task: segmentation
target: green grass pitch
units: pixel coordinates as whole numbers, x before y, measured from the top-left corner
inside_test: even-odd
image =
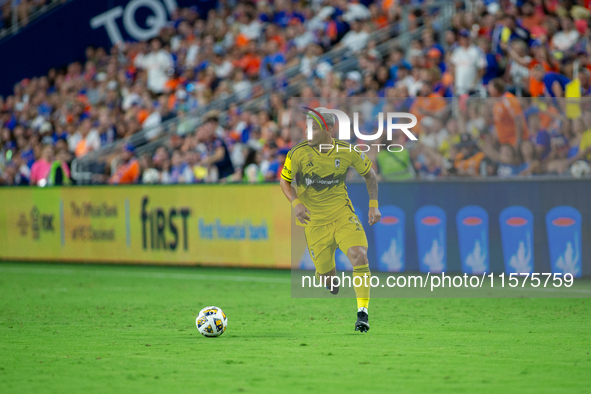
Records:
[[[0,268],[0,393],[194,393],[198,392],[305,393],[429,393],[440,392],[467,393],[587,393],[591,391],[591,301],[587,299],[373,299],[370,304],[371,330],[365,334],[354,332],[356,305],[353,299],[291,299],[288,271],[145,267],[17,264],[1,263]],[[228,315],[228,329],[220,338],[201,337],[195,326],[196,313],[208,304],[221,307]]]

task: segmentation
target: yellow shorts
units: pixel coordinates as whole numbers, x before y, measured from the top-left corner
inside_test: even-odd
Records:
[[[319,274],[324,274],[335,268],[335,254],[337,247],[346,255],[349,248],[355,246],[363,246],[367,248],[368,244],[365,232],[358,218],[354,213],[347,209],[347,211],[335,221],[325,225],[305,227],[305,234],[308,247],[312,260]]]

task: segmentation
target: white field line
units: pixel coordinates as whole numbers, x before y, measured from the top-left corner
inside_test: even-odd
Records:
[[[182,273],[148,272],[138,272],[111,270],[99,270],[52,268],[14,267],[4,267],[0,266],[0,273],[25,274],[36,274],[43,275],[47,274],[54,275],[75,275],[105,277],[125,277],[155,279],[199,280],[203,281],[207,280],[237,282],[277,283],[285,284],[290,283],[290,279],[257,276],[217,275]]]

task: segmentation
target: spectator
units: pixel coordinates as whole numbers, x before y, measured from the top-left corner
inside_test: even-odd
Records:
[[[412,67],[404,58],[404,51],[400,48],[395,48],[390,57],[388,63],[390,75],[390,78],[395,81],[400,80],[397,73],[400,68],[404,68],[409,71]]]
[[[306,29],[303,23],[297,19],[294,20],[295,32],[296,37],[293,39],[293,43],[297,49],[301,53],[312,44],[316,43],[316,37],[312,31]],[[275,54],[276,57],[277,48],[271,47],[269,54]],[[270,41],[270,43],[277,45],[276,41]]]
[[[97,150],[100,146],[100,136],[97,130],[93,126],[91,119],[87,118],[80,123],[79,131],[72,135],[68,141],[68,143],[70,150],[75,152],[76,157],[81,157],[92,151]]]
[[[571,148],[570,148],[567,156],[568,160],[567,164],[570,168],[571,164],[579,160],[588,160],[591,156],[591,148],[589,130],[590,125],[588,121],[590,115],[586,114],[584,115],[586,116],[575,119],[572,123],[573,133],[574,135],[570,141]]]
[[[44,145],[41,152],[41,157],[35,161],[31,168],[31,173],[29,181],[30,185],[35,186],[42,186],[42,187],[47,185],[47,178],[50,172],[53,160],[54,151],[52,145]]]
[[[504,178],[509,177],[529,175],[537,172],[539,167],[539,162],[535,158],[535,150],[533,144],[529,141],[524,141],[520,146],[522,156],[525,160],[521,160],[520,155],[510,144],[501,145],[499,152],[487,144],[479,144],[480,149],[493,161],[497,163],[497,170],[496,175]]]
[[[4,168],[4,171],[0,171],[0,185],[7,186],[17,186],[21,184],[18,179],[18,169],[16,163],[12,162],[8,162]]]
[[[369,34],[364,26],[361,21],[353,20],[351,24],[351,30],[344,35],[340,43],[342,45],[350,50],[354,53],[361,51],[365,46],[369,38]]]
[[[530,140],[523,140],[520,146],[520,152],[519,152],[523,162],[524,168],[520,171],[519,175],[526,176],[534,175],[540,173],[541,169],[541,164],[534,145]]]
[[[546,71],[541,64],[538,64],[533,67],[532,74],[534,80],[543,83],[543,94],[547,97],[563,97],[566,86],[570,81],[570,79],[564,75],[560,74],[556,72],[546,72]]]
[[[489,95],[495,99],[493,106],[494,123],[498,142],[502,145],[507,144],[514,146],[518,146],[521,141],[528,138],[528,131],[523,112],[518,99],[512,94],[505,91],[505,86],[502,80],[498,79],[494,79],[488,84]]]
[[[220,45],[216,45],[214,48],[215,55],[213,60],[215,76],[220,79],[224,79],[229,77],[232,72],[234,67],[230,61],[224,58],[225,52]]]
[[[215,134],[215,128],[217,125],[217,120],[210,118],[198,133],[198,137],[201,143],[205,144],[205,157],[202,158],[200,165],[206,167],[215,168],[217,173],[214,175],[214,179],[222,180],[226,180],[234,174],[234,169],[226,143],[220,137]]]
[[[441,154],[443,158],[448,159],[450,158],[450,149],[454,146],[461,142],[461,139],[459,130],[458,121],[453,117],[451,117],[447,120],[445,129],[448,135],[439,148]]]
[[[478,177],[481,173],[481,164],[486,155],[476,147],[477,142],[473,140],[470,134],[463,134],[461,137],[461,142],[456,145],[455,147],[458,151],[454,158],[453,167],[453,173],[459,176],[471,176]]]
[[[359,92],[362,88],[361,81],[362,83],[362,78],[361,74],[357,71],[352,71],[348,73],[347,74],[345,84],[346,91],[348,95],[353,95]]]
[[[515,40],[510,43],[510,47],[508,48],[508,52],[511,58],[508,65],[506,73],[507,75],[506,80],[509,81],[520,93],[524,87],[528,85],[529,79],[529,66],[533,59],[528,54],[528,48],[525,42],[520,40]]]
[[[146,54],[144,52],[137,55],[134,62],[135,66],[141,69],[147,70],[147,86],[153,93],[158,94],[163,93],[169,78],[167,73],[173,66],[173,61],[171,55],[166,50],[162,48],[162,44],[160,38],[153,38],[150,42],[150,52]]]
[[[189,170],[188,172],[187,164],[182,154],[179,150],[175,150],[172,155],[170,173],[170,183],[176,184],[181,183],[192,183],[193,179],[192,172]]]
[[[422,146],[420,150],[415,164],[419,179],[434,179],[442,175],[443,171],[441,165],[441,157],[436,151],[432,149],[427,146]]]
[[[261,58],[256,52],[256,47],[254,42],[249,42],[242,51],[243,55],[236,63],[235,61],[235,66],[241,68],[248,76],[253,77],[259,74],[261,62]]]
[[[427,117],[422,118],[421,125],[421,129],[422,131],[419,137],[419,141],[421,144],[430,148],[437,152],[442,151],[443,143],[450,137],[446,129],[442,127],[442,122],[438,119],[427,116]]]
[[[531,139],[529,140],[533,142],[535,151],[537,156],[542,160],[546,159],[550,152],[550,144],[551,138],[549,132],[541,126],[540,116],[537,111],[531,113],[528,117],[528,128],[532,133]]]
[[[451,55],[450,62],[453,66],[455,70],[455,93],[458,95],[474,93],[478,87],[481,79],[486,69],[486,60],[482,51],[475,46],[471,44],[470,37],[470,32],[463,28],[459,33],[459,46],[455,48]]]
[[[244,163],[243,174],[243,181],[250,183],[260,183],[265,181],[265,175],[261,169],[262,155],[261,151],[253,150],[255,149],[250,148],[247,155]]]
[[[69,167],[67,163],[69,159],[69,153],[65,150],[60,150],[57,154],[55,160],[52,164],[47,180],[47,184],[51,186],[71,185],[70,175],[70,171]]]
[[[186,165],[183,174],[184,179],[186,183],[199,183],[204,182],[207,174],[207,169],[204,167],[198,165],[200,158],[198,153],[193,150],[189,150],[185,155],[185,159]]]
[[[119,164],[116,171],[109,180],[109,184],[130,184],[138,182],[140,174],[140,165],[134,154],[135,149],[132,145],[126,144],[123,149],[121,156],[122,163]]]
[[[278,149],[274,143],[270,143],[270,147],[275,151],[270,154],[271,159],[265,174],[265,181],[271,182],[280,180],[280,174],[283,168],[286,157],[290,149],[282,148],[284,149]],[[275,145],[275,147],[272,146]]]
[[[423,129],[422,119],[425,117],[431,117],[435,119],[443,119],[449,109],[446,100],[444,99],[438,94],[433,93],[432,89],[432,85],[428,79],[426,79],[421,83],[421,87],[418,93],[419,97],[416,98],[410,108],[410,112],[416,116],[418,124],[416,130],[420,134]]]
[[[150,141],[155,139],[161,134],[162,130],[160,126],[163,120],[162,113],[165,109],[162,105],[156,102],[151,109],[150,114],[146,116],[142,123],[142,130],[146,131],[145,135],[146,139]]]
[[[139,157],[138,162],[141,174],[141,183],[146,184],[151,184],[158,183],[160,179],[160,175],[158,171],[155,167],[152,158],[149,153],[144,153]]]
[[[484,150],[486,155],[497,164],[497,175],[501,177],[509,177],[518,175],[523,168],[513,147],[507,144],[501,145],[499,153],[490,146],[486,144],[481,144],[480,148]]]
[[[560,18],[561,31],[557,32],[553,37],[551,44],[553,48],[563,52],[570,50],[579,38],[579,33],[576,28],[572,18],[569,16],[564,16]]]
[[[377,160],[376,158],[379,174],[383,180],[400,180],[411,179],[415,177],[415,174],[409,152],[406,148],[398,152],[397,147],[392,147],[391,151],[387,149],[381,149],[377,154]],[[396,135],[394,143],[402,146],[407,145],[405,136],[401,133]],[[386,140],[382,142],[387,146],[391,144]]]
[[[249,81],[245,79],[244,73],[240,68],[234,71],[233,91],[238,97],[239,100],[244,101],[251,97],[251,93],[252,85]]]

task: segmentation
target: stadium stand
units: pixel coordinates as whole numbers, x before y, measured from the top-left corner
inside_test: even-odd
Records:
[[[344,74],[358,65],[357,59],[363,58],[364,54],[356,54],[343,45],[338,45],[321,56],[314,56],[308,63],[305,59],[282,72],[269,78],[265,78],[252,88],[261,92],[280,91],[283,99],[298,95],[303,86],[313,84],[317,76],[322,74],[323,70],[327,70],[328,79],[337,73]],[[387,53],[392,46],[392,41],[409,44],[411,36],[417,38],[424,27],[420,28],[414,27],[421,19],[414,18],[412,12],[416,12],[414,7],[404,7],[403,11],[404,17],[398,17],[399,23],[387,25],[373,32],[368,40],[372,46],[376,43],[382,52]],[[270,94],[262,94],[250,99],[237,110],[241,110],[245,108],[251,112],[267,111],[271,96]],[[430,2],[426,7],[431,9],[431,14],[443,6],[442,15],[436,18],[441,22],[449,21],[452,13],[453,3]],[[206,108],[224,109],[235,108],[235,104],[241,100],[235,95],[231,95],[226,98],[216,100]],[[153,153],[155,147],[161,145],[163,141],[156,141],[146,146],[141,146],[137,153],[149,152]],[[230,149],[239,154],[233,156],[240,165],[244,159],[240,153],[244,144],[233,144]],[[316,72],[312,73],[306,78],[301,77],[302,72],[313,65]],[[142,142],[141,132],[132,136],[131,140]],[[174,120],[163,130],[175,130]],[[215,170],[207,180],[216,179]],[[203,122],[204,118],[194,118],[194,122]],[[225,123],[227,113],[223,113],[222,123]],[[410,32],[398,35],[399,31],[406,32],[410,26]],[[387,40],[394,36],[398,37],[393,40]],[[108,146],[102,151],[109,151]],[[168,143],[169,138],[163,138]]]
[[[223,3],[203,19],[189,9],[179,10],[174,22],[149,41],[88,50],[86,62],[70,64],[65,70],[51,70],[46,77],[23,80],[15,86],[14,94],[0,101],[0,184],[17,185],[55,178],[50,171],[71,175],[77,183],[139,183],[260,182],[275,181],[291,143],[289,97],[375,97],[368,113],[380,108],[385,99],[397,109],[419,114],[418,142],[399,140],[407,148],[402,155],[382,153],[372,158],[383,180],[461,176],[525,176],[545,174],[568,175],[573,164],[590,159],[591,121],[587,114],[570,114],[563,97],[585,97],[591,94],[588,22],[590,3],[545,1],[495,2],[400,2],[387,0],[352,3],[340,0],[306,4],[288,1]],[[63,165],[49,165],[57,156]]]
[[[52,9],[60,4],[65,3],[70,0],[0,0],[0,39],[10,34],[16,34],[20,28],[24,27],[32,20],[44,13]]]

